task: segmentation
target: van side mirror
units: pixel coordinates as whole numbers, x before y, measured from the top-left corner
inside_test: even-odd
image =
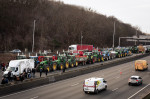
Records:
[[[105,83],[108,81],[103,81]]]
[[[16,73],[18,70],[18,66],[15,71]]]

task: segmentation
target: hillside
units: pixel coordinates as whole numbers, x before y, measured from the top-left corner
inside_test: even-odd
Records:
[[[83,43],[86,44],[92,44],[96,47],[111,47],[112,45],[112,40],[114,25],[115,21],[116,25],[115,46],[118,46],[118,38],[122,36],[131,36],[135,35],[136,28],[130,25],[131,24],[126,24],[124,23],[112,16],[108,17],[104,15],[98,14],[95,12],[89,9],[76,6],[63,4],[63,2],[59,2],[44,0],[0,0],[0,39],[1,43],[0,46],[0,51],[4,51],[4,50],[8,51],[17,48],[23,50],[27,48],[30,52],[32,48],[33,23],[35,19],[36,20],[35,27],[35,50],[37,51],[39,50],[50,49],[53,51],[57,49],[67,49],[69,45],[74,44],[78,44],[80,43],[81,33],[83,34]],[[120,43],[125,46],[127,42],[123,41]],[[143,33],[139,30],[138,29],[138,34],[142,34]]]

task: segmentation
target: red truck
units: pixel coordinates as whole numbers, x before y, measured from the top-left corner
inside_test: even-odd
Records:
[[[69,51],[73,51],[84,50],[92,51],[93,49],[93,45],[88,45],[82,44],[84,45],[78,44],[73,44],[75,45],[70,45],[69,47]]]

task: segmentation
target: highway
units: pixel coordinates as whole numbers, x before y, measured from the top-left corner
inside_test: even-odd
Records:
[[[72,78],[65,80],[64,80],[38,87],[23,91],[0,97],[0,99],[133,99],[134,95],[139,94],[140,94],[140,90],[146,88],[150,83],[150,56],[142,58],[142,59],[146,59],[148,62],[149,66],[149,70],[143,71],[135,71],[134,66],[134,61],[133,61],[112,67],[94,72],[86,74]],[[98,93],[100,94],[85,94],[83,91],[83,83],[84,79],[89,78],[91,77],[101,77],[105,79],[107,81],[108,87],[106,91],[102,91]],[[133,75],[138,75],[142,77],[143,79],[143,85],[139,86],[128,86],[128,78]]]

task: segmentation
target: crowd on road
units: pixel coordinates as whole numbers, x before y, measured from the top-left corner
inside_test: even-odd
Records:
[[[6,84],[17,81],[21,81],[22,82],[26,79],[35,78],[36,68],[33,68],[32,70],[28,68],[24,70],[23,73],[18,76],[13,75],[12,71],[9,71],[7,77],[2,76],[1,83],[2,84]],[[0,65],[0,70],[2,73],[3,75],[3,73],[7,68],[9,64],[6,65],[2,62]],[[43,71],[44,70],[40,69],[40,78],[42,75]],[[45,73],[46,77],[48,74],[48,70],[46,70]]]

